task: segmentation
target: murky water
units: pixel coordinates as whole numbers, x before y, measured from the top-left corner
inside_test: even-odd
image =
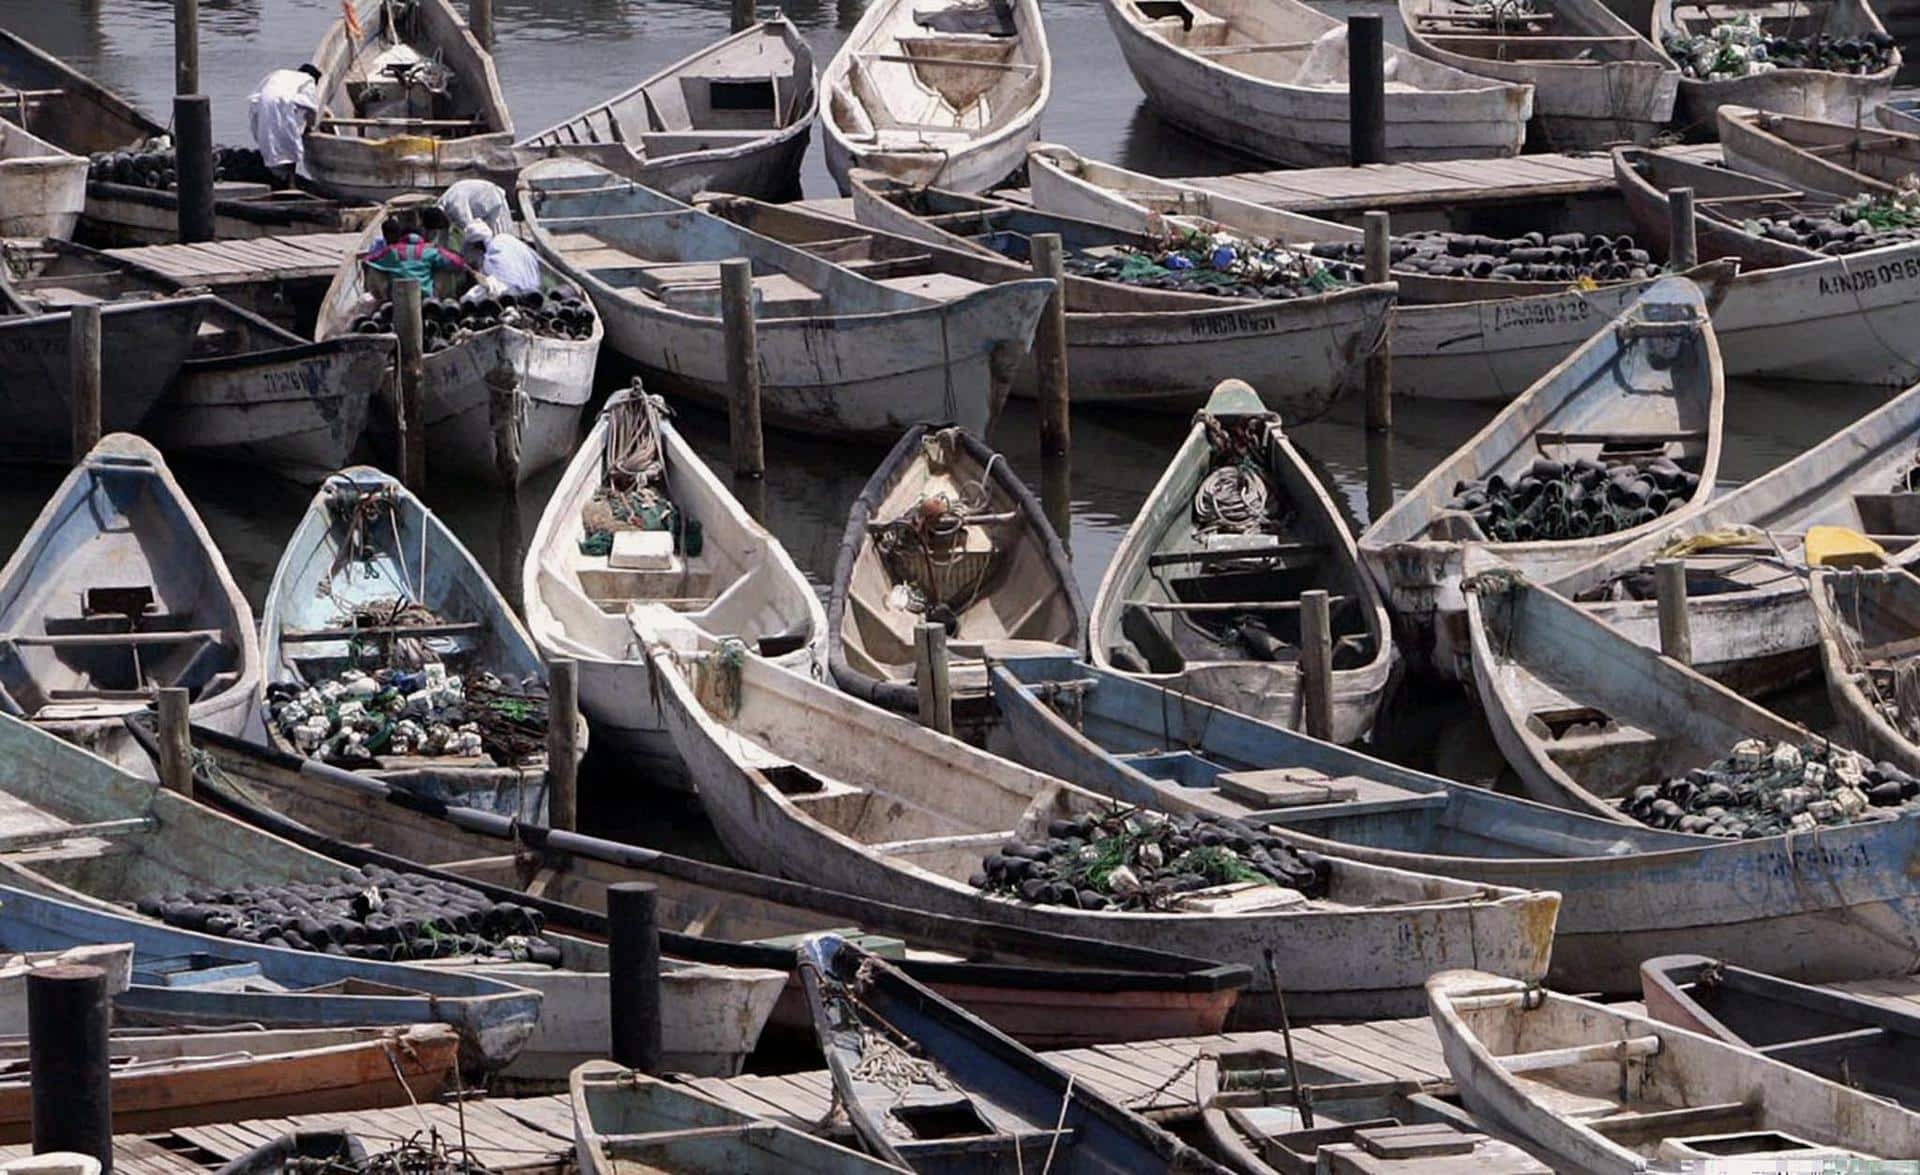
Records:
[[[559,120],[726,34],[725,1],[496,0],[497,64],[517,127],[526,133]],[[1045,12],[1056,64],[1053,100],[1044,120],[1048,136],[1086,153],[1164,176],[1225,171],[1254,166],[1165,127],[1145,106],[1114,45],[1098,0],[1049,0]],[[0,22],[74,62],[166,121],[171,85],[171,0],[0,0]],[[1072,545],[1079,581],[1090,595],[1113,548],[1187,426],[1183,418],[1081,412],[1075,416]],[[265,71],[304,61],[340,8],[331,0],[201,0],[203,86],[215,100],[215,135],[222,142],[246,142],[246,96]],[[830,574],[846,511],[881,453],[772,434],[768,435],[767,519],[806,571],[822,581]],[[267,474],[188,465],[178,470],[244,587],[257,603],[309,493]],[[1802,450],[1879,402],[1883,393],[1867,389],[1730,388],[1724,477],[1740,481]],[[556,468],[509,500],[467,486],[435,485],[427,498],[505,583],[559,473]],[[1403,488],[1485,422],[1491,411],[1473,406],[1402,403],[1397,406],[1392,467]],[[1293,435],[1362,522],[1365,518],[1366,450],[1355,404],[1326,420],[1298,427]],[[0,479],[0,549],[9,549],[35,516],[59,474],[43,471]],[[859,15],[860,5],[791,0],[783,8],[810,39],[822,65]],[[991,440],[1037,485],[1037,426],[1031,409],[1015,403]],[[688,410],[681,421],[703,452],[725,467],[725,421]],[[832,194],[816,143],[802,176],[809,195]]]

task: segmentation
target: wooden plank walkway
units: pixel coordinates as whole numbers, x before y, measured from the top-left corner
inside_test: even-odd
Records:
[[[113,249],[106,252],[156,271],[185,284],[217,287],[275,281],[329,278],[359,239],[359,233],[319,233],[217,241],[195,244],[148,245]]]

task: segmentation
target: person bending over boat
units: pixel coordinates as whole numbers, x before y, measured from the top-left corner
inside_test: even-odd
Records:
[[[271,71],[259,84],[248,100],[250,129],[265,166],[273,176],[276,188],[291,187],[295,175],[304,170],[304,134],[316,124],[321,107],[316,86],[322,72],[313,64],[303,64],[296,68]]]
[[[359,258],[369,272],[369,294],[374,293],[372,280],[375,274],[384,276],[389,285],[393,279],[410,279],[419,282],[424,296],[432,296],[434,275],[444,271],[469,271],[459,255],[432,242],[419,232],[410,230],[398,217],[389,217],[382,223],[381,238]]]
[[[498,185],[483,179],[465,179],[450,185],[438,200],[438,208],[446,214],[451,224],[465,226],[477,221],[483,224],[496,236],[510,234],[512,230],[511,210],[504,192]]]
[[[542,276],[538,259],[532,248],[512,235],[494,232],[485,224],[476,220],[466,224],[463,231],[463,253],[467,264],[479,277],[476,288],[484,286],[489,295],[533,293],[542,290]]]

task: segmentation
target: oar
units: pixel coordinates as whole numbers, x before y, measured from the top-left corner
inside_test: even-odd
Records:
[[[1309,1097],[1302,1084],[1295,1059],[1289,1019],[1283,988],[1278,978],[1271,947],[1263,947],[1264,963],[1277,1000],[1288,1070],[1292,1083],[1295,1105],[1300,1114],[1303,1126],[1310,1130],[1314,1128],[1313,1115]]]

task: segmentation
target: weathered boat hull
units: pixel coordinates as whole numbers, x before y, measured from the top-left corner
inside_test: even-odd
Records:
[[[1902,138],[1895,133],[1865,134],[1857,124],[1794,119],[1744,107],[1722,106],[1716,113],[1722,156],[1728,168],[1805,192],[1820,192],[1848,198],[1868,193],[1883,198],[1894,194],[1893,181],[1920,168],[1920,140]]]
[[[73,155],[26,131],[13,122],[0,117],[0,238],[70,239],[86,200],[87,157]]]
[[[1877,760],[1889,761],[1909,772],[1920,771],[1920,746],[1879,704],[1883,694],[1872,688],[1866,651],[1892,648],[1920,634],[1915,608],[1920,596],[1911,566],[1916,556],[1908,556],[1907,566],[1884,570],[1814,570],[1807,591],[1815,624],[1815,637],[1832,713],[1848,745]],[[1901,673],[1898,653],[1874,657],[1874,663]],[[1904,717],[1904,699],[1897,684],[1886,703]]]
[[[302,192],[285,191],[222,195],[230,186],[216,185],[213,240],[232,240],[291,234],[358,232],[378,213],[378,205],[330,201]],[[87,183],[83,219],[89,240],[117,247],[176,243],[178,231],[178,193],[98,180]]]
[[[258,465],[299,480],[318,481],[347,464],[364,431],[374,394],[394,357],[392,336],[349,335],[296,347],[186,363],[168,398],[155,411],[147,430],[163,450],[211,459]]]
[[[0,28],[0,86],[37,93],[27,101],[27,120],[35,134],[80,157],[123,148],[166,133],[165,129],[123,99],[12,31]],[[10,99],[0,109],[17,120],[20,110]]]

